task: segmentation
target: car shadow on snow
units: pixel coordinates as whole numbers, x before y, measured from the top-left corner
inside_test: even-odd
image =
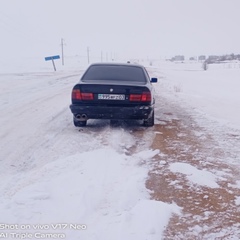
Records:
[[[138,128],[145,129],[148,127],[144,127],[142,121],[138,120],[101,120],[95,119],[93,120],[88,120],[87,125],[83,127],[77,128],[79,131],[88,130],[97,130],[101,131],[103,129],[107,127],[116,128],[121,128],[131,130]]]

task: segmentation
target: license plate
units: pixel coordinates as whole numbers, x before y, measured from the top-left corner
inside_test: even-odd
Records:
[[[103,100],[125,100],[125,95],[121,94],[98,94],[98,99]]]

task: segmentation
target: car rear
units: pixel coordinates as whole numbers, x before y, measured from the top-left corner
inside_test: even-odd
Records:
[[[75,85],[72,91],[72,103],[70,107],[74,116],[75,122],[80,121],[84,122],[89,119],[148,119],[152,114],[154,107],[154,100],[152,94],[152,87],[144,68],[140,66],[134,65],[100,64],[94,64],[88,68],[82,77],[79,83]]]

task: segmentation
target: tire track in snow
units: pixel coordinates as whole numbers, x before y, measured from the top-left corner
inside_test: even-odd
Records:
[[[36,76],[41,79],[36,79],[34,78],[36,74],[29,74],[26,81],[26,75],[16,76],[11,76],[16,79],[16,88],[8,88],[11,94],[11,100],[8,105],[3,105],[4,109],[3,108],[4,115],[1,119],[1,124],[3,127],[0,134],[3,140],[0,146],[0,150],[1,154],[0,159],[2,168],[14,171],[19,170],[28,169],[34,161],[34,154],[45,145],[45,147],[51,138],[52,144],[57,138],[57,134],[62,134],[62,129],[64,129],[68,116],[68,106],[70,102],[70,94],[72,86],[75,75],[59,77],[57,73],[56,75]],[[51,133],[51,129],[54,129],[55,125],[59,124],[59,119],[61,124],[55,133]],[[50,83],[56,83],[52,87],[49,86]],[[13,94],[17,94],[15,99],[13,99]],[[47,146],[51,149],[51,143]]]

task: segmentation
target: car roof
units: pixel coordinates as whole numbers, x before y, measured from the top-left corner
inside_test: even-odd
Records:
[[[106,62],[101,62],[99,63],[94,63],[89,66],[89,67],[94,66],[125,66],[130,67],[128,66],[133,67],[138,67],[143,68],[145,67],[139,64],[133,63],[135,64],[129,63],[119,63],[113,62],[115,63],[111,62],[112,63]]]

